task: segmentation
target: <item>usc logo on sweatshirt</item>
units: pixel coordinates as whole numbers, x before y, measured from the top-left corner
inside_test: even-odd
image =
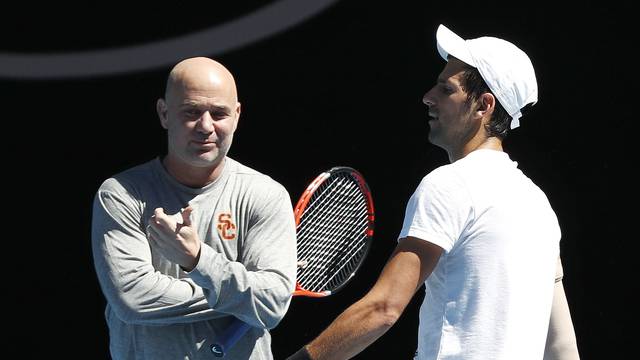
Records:
[[[231,214],[227,213],[220,213],[217,218],[217,229],[219,234],[222,239],[227,240],[234,240],[236,237],[236,226],[233,221]]]

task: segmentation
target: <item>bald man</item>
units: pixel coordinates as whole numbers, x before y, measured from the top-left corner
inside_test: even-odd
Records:
[[[231,359],[272,359],[269,331],[281,320],[289,306],[295,279],[295,228],[290,196],[283,186],[267,176],[245,166],[227,156],[241,112],[233,76],[222,64],[207,58],[190,58],[179,63],[170,71],[164,98],[157,100],[157,111],[162,127],[167,130],[168,153],[108,178],[102,184],[95,195],[92,228],[92,245],[95,268],[107,304],[105,314],[110,336],[110,352],[113,359],[212,359],[210,346],[236,317],[253,326],[226,355]]]

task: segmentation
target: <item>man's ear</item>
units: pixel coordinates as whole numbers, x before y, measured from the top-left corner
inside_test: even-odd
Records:
[[[481,117],[489,116],[490,117],[493,112],[495,108],[496,103],[496,99],[494,95],[488,92],[481,95],[478,99],[477,104],[477,114]]]
[[[235,131],[237,127],[239,119],[240,119],[241,111],[241,103],[239,102],[237,102],[235,112],[236,110],[236,117],[233,131]]]
[[[168,107],[164,99],[160,98],[159,100],[158,98],[156,105],[156,109],[161,125],[164,129],[168,129],[168,116],[167,118]]]

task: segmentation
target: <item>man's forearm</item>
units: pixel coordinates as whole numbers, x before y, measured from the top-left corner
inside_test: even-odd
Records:
[[[310,359],[317,360],[328,360],[349,359],[363,350],[386,332],[395,322],[400,315],[388,310],[382,301],[373,301],[366,297],[344,311],[331,325],[309,344],[305,347]],[[289,358],[290,360],[305,359],[304,354],[297,353]]]
[[[398,319],[416,292],[424,282],[437,263],[443,250],[437,246],[416,238],[409,237],[401,241],[383,270],[375,285],[365,297],[348,308],[324,331],[304,349],[288,360],[312,359],[317,360],[327,360],[348,359],[356,355],[384,334]]]

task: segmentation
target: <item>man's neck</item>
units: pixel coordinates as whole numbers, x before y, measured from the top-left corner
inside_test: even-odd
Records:
[[[484,149],[499,151],[503,151],[502,140],[496,137],[492,136],[484,139],[483,141],[477,142],[472,141],[466,144],[460,151],[456,152],[449,152],[449,159],[451,163],[463,158],[470,153],[477,150]]]
[[[166,155],[162,160],[162,164],[169,174],[180,183],[191,188],[201,188],[215,181],[221,174],[226,162],[226,157],[216,164],[208,167],[197,167],[176,160]]]

